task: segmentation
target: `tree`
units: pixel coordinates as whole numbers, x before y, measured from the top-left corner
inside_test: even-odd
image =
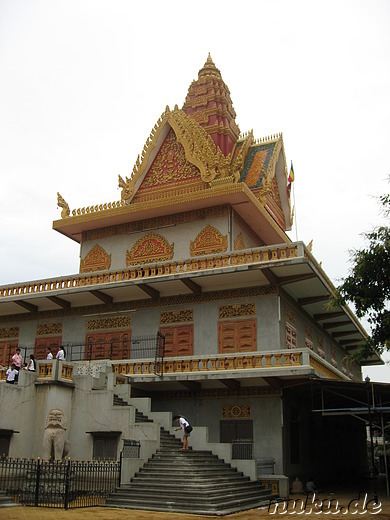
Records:
[[[348,301],[353,302],[358,318],[366,316],[371,328],[371,335],[366,344],[357,355],[358,359],[366,358],[375,350],[380,353],[390,348],[390,226],[377,226],[371,232],[363,234],[368,242],[367,248],[350,251],[352,265],[348,278],[343,279],[343,283],[338,287],[336,299],[339,304]],[[390,216],[390,194],[379,196],[379,201],[382,207],[382,212],[388,221]]]

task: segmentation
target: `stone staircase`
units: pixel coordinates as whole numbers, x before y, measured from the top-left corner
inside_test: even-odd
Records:
[[[6,507],[10,507],[19,506],[19,504],[14,503],[12,499],[8,496],[6,495],[5,491],[0,490],[0,508]]]
[[[210,515],[223,515],[245,510],[256,508],[274,498],[258,481],[252,481],[230,465],[208,451],[195,451],[191,449],[186,452],[179,451],[183,443],[167,431],[161,428],[160,433],[160,448],[144,465],[135,475],[129,484],[120,486],[107,501],[105,506],[140,510],[161,511]]]

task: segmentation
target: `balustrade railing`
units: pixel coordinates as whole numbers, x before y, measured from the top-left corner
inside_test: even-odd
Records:
[[[200,257],[179,261],[164,262],[157,264],[141,266],[112,271],[72,275],[55,279],[41,280],[35,282],[18,284],[0,287],[0,298],[19,296],[90,286],[113,283],[119,283],[133,280],[183,273],[187,273],[216,268],[247,264],[255,264],[297,257],[304,254],[304,249],[300,250],[297,244],[281,244],[219,255]]]

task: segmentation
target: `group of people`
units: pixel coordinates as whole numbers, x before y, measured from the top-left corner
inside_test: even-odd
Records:
[[[11,359],[11,367],[8,368],[6,372],[6,382],[10,384],[17,384],[20,370],[24,369],[31,372],[36,372],[36,363],[35,356],[31,353],[28,364],[23,362],[23,358],[21,354],[21,349],[18,347],[15,352]],[[56,359],[61,360],[65,360],[65,351],[63,346],[60,346],[58,351],[56,355]],[[47,347],[47,359],[53,359],[53,355],[50,347]]]

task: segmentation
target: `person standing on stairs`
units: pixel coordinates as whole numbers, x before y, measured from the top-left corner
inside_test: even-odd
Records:
[[[190,425],[188,420],[183,416],[174,416],[172,420],[180,425],[180,427],[175,429],[175,431],[177,431],[181,429],[183,430],[183,447],[180,451],[188,451],[188,438],[193,428]]]

